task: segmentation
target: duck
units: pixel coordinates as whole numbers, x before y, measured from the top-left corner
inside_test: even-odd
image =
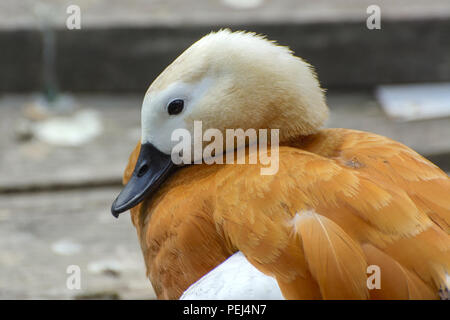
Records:
[[[224,29],[208,34],[189,47],[152,82],[143,99],[141,114],[141,137],[131,154],[123,176],[124,187],[113,203],[111,210],[115,217],[129,209],[146,266],[146,272],[158,299],[448,299],[450,264],[450,178],[441,169],[405,145],[378,134],[342,128],[324,128],[329,113],[325,96],[313,67],[287,48],[256,33]],[[173,161],[173,130],[182,129],[194,135],[194,121],[201,121],[203,129],[213,129],[224,134],[229,129],[278,130],[276,151],[278,158],[276,174],[261,174],[262,163],[204,163],[193,155],[189,164],[176,165]],[[247,139],[243,145],[248,160],[251,153]],[[223,157],[230,149],[225,148],[216,157]]]

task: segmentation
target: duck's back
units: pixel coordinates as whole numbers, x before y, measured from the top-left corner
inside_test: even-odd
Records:
[[[235,252],[241,251],[256,268],[266,274],[275,277],[285,298],[436,298],[448,285],[450,235],[450,180],[444,172],[410,149],[394,141],[374,134],[344,129],[328,129],[311,136],[293,141],[279,149],[279,170],[274,176],[261,176],[258,165],[196,165],[181,170],[167,181],[152,201],[146,201],[132,209],[133,221],[137,229],[152,284],[161,298],[178,298],[186,288]],[[367,286],[368,268],[372,264],[381,270],[381,289],[369,290]],[[128,168],[133,169],[138,149],[131,156]],[[125,182],[132,171],[128,169],[125,174]]]
[[[450,230],[450,179],[445,172],[413,150],[400,143],[382,136],[366,132],[346,129],[326,129],[303,140],[296,141],[292,145],[333,160],[342,167],[357,171],[372,179],[394,186],[405,191],[417,207],[427,215],[448,234]]]

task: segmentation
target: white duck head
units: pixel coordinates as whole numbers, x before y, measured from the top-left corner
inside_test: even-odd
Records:
[[[203,129],[214,128],[221,130],[228,128],[280,129],[280,141],[293,137],[314,133],[326,120],[328,113],[323,91],[310,65],[294,55],[287,47],[282,47],[260,36],[250,33],[222,30],[210,34],[197,41],[164,70],[148,89],[142,105],[142,143],[151,143],[162,152],[169,154],[172,147],[171,132],[178,128],[184,128],[192,131],[194,120],[202,121]]]
[[[132,178],[114,203],[112,210],[115,216],[139,203],[145,196],[154,191],[171,172],[170,154],[176,142],[172,140],[172,132],[177,129],[186,129],[193,135],[194,121],[201,121],[203,130],[214,128],[223,132],[227,129],[279,129],[279,138],[281,142],[297,137],[315,133],[323,124],[329,115],[323,92],[311,66],[301,59],[293,55],[290,50],[253,33],[233,32],[227,29],[210,34],[197,41],[168,66],[150,86],[144,98],[141,117],[142,130],[141,143],[141,152]]]

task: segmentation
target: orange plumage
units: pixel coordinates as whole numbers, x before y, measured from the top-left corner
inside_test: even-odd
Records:
[[[450,179],[444,172],[408,147],[379,135],[347,129],[327,129],[291,140],[279,147],[279,169],[276,175],[260,176],[260,165],[194,165],[182,168],[172,175],[153,196],[131,209],[132,220],[137,230],[149,277],[158,297],[162,299],[177,299],[189,286],[237,251],[241,251],[254,266],[265,274],[275,277],[285,298],[300,299],[435,299],[448,285],[446,274],[450,269]],[[378,265],[381,269],[381,289],[369,290],[366,285],[368,265]],[[131,155],[124,177],[125,184],[131,176],[140,150],[140,143]]]
[[[116,216],[130,208],[133,222],[137,230],[149,277],[158,297],[162,299],[176,299],[201,278],[236,252],[252,270],[274,277],[267,279],[279,290],[275,296],[293,299],[431,299],[448,294],[450,262],[450,178],[437,167],[406,146],[379,135],[346,129],[321,129],[328,115],[324,94],[312,68],[289,50],[254,34],[224,30],[205,36],[180,55],[149,87],[142,105],[142,141],[132,153],[124,177],[126,185],[113,204],[112,213]],[[187,166],[173,172],[171,135],[180,128],[195,135],[195,122],[201,122],[204,129],[214,129],[223,135],[228,128],[279,130],[280,139],[278,170],[274,175],[261,175],[262,164],[202,164]],[[379,267],[381,274],[381,289],[368,286],[368,268]],[[252,274],[243,273],[253,290]],[[225,288],[231,278],[226,279],[216,287]],[[189,160],[204,160],[199,157],[195,155]],[[230,283],[235,289],[240,283]]]

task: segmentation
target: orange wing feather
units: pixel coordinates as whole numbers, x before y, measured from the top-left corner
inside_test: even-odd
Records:
[[[196,165],[178,170],[154,196],[131,210],[133,222],[137,229],[149,276],[159,298],[178,298],[187,287],[238,250],[242,251],[250,262],[263,272],[276,277],[285,298],[369,298],[378,299],[437,298],[438,291],[447,285],[445,277],[450,269],[450,239],[449,235],[450,213],[450,179],[441,170],[410,149],[394,141],[374,134],[344,129],[326,129],[315,135],[293,141],[287,146],[280,147],[280,165],[278,173],[272,176],[261,176],[259,165]],[[365,268],[369,264],[381,266],[382,290],[367,290]],[[125,183],[130,176],[139,151],[139,144],[132,154],[124,178]]]

